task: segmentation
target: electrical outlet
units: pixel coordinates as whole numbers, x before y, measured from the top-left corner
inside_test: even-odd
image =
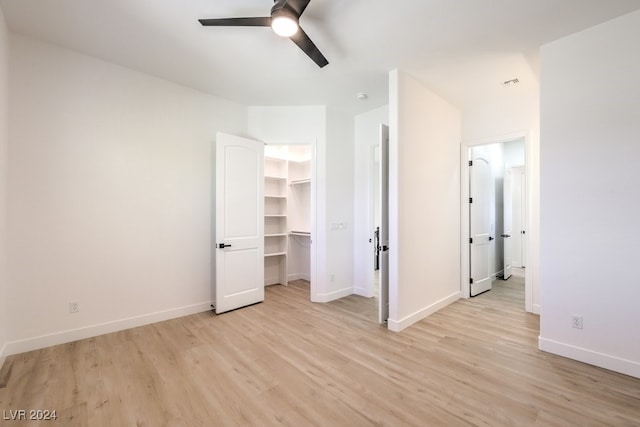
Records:
[[[74,313],[78,313],[80,311],[79,306],[79,302],[77,301],[73,301],[69,302],[69,313],[74,314]]]
[[[583,318],[582,316],[574,315],[572,317],[572,327],[578,329],[583,329]]]

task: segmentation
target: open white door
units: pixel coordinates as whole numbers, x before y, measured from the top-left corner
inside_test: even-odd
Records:
[[[264,143],[218,132],[216,142],[216,243],[215,256],[216,268],[215,297],[214,307],[217,314],[259,302],[264,300]]]
[[[503,191],[503,232],[501,235],[503,242],[503,279],[506,280],[510,278],[512,274],[512,253],[513,217],[512,213],[513,209],[512,202],[512,193],[513,173],[512,169],[508,168],[504,172]]]
[[[379,323],[386,323],[389,317],[389,247],[389,126],[382,124],[380,130],[380,225],[379,240],[380,250],[379,254],[380,258],[379,285]]]
[[[491,179],[491,167],[488,159],[474,155],[470,167],[470,265],[471,276],[470,295],[474,296],[491,289],[490,256],[490,244],[493,239],[491,235],[490,201]]]
[[[512,213],[513,223],[512,246],[513,250],[512,255],[512,264],[516,267],[525,267],[524,259],[526,259],[525,250],[526,246],[525,242],[526,238],[525,229],[525,211],[526,201],[525,171],[523,166],[511,168],[512,174]]]

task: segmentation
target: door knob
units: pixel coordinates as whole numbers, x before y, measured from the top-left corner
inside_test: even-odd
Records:
[[[233,245],[223,243],[219,243],[221,244],[218,244],[218,248],[223,249],[227,247],[231,247]]]

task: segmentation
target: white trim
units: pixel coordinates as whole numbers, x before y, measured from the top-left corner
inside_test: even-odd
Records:
[[[84,339],[146,325],[199,313],[211,310],[211,301],[200,303],[153,313],[103,323],[85,327],[48,334],[7,343],[2,354],[11,355],[34,350]]]
[[[294,273],[288,275],[288,281],[301,280],[305,280],[310,282],[310,275],[309,275],[302,273]]]
[[[594,351],[560,342],[539,337],[538,344],[540,350],[558,355],[596,366],[635,377],[640,379],[640,363],[633,361]]]
[[[402,319],[398,320],[388,319],[388,329],[395,332],[399,332],[408,327],[434,313],[454,302],[460,299],[460,292],[456,290],[456,292],[440,300],[409,315]]]
[[[525,215],[526,229],[529,234],[526,240],[526,250],[524,264],[527,268],[525,270],[525,311],[540,314],[540,307],[534,308],[533,302],[532,251],[531,245],[532,241],[531,213],[532,205],[531,200],[532,194],[530,185],[533,181],[530,162],[532,161],[530,153],[532,138],[531,132],[524,131],[505,135],[461,142],[460,158],[461,162],[461,189],[460,194],[461,220],[460,227],[461,231],[460,250],[461,258],[460,273],[460,288],[463,298],[470,298],[469,281],[470,274],[469,257],[469,211],[468,207],[469,193],[469,168],[468,163],[471,158],[470,148],[478,146],[503,143],[519,139],[524,139],[525,147],[525,178],[527,185],[525,204]]]
[[[353,290],[353,294],[358,295],[364,297],[370,298],[371,296],[367,294],[367,288],[363,287],[354,287]]]
[[[325,303],[349,296],[353,294],[353,287],[350,287],[324,294],[318,294],[317,297],[318,299],[313,302]]]
[[[532,307],[532,313],[540,315],[541,311],[541,306],[538,304],[533,304]]]

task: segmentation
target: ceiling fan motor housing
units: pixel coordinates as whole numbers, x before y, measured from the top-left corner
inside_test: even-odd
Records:
[[[293,20],[298,24],[300,16],[296,10],[287,3],[286,0],[275,0],[274,5],[271,10],[271,18],[274,19],[278,17],[287,17]]]

